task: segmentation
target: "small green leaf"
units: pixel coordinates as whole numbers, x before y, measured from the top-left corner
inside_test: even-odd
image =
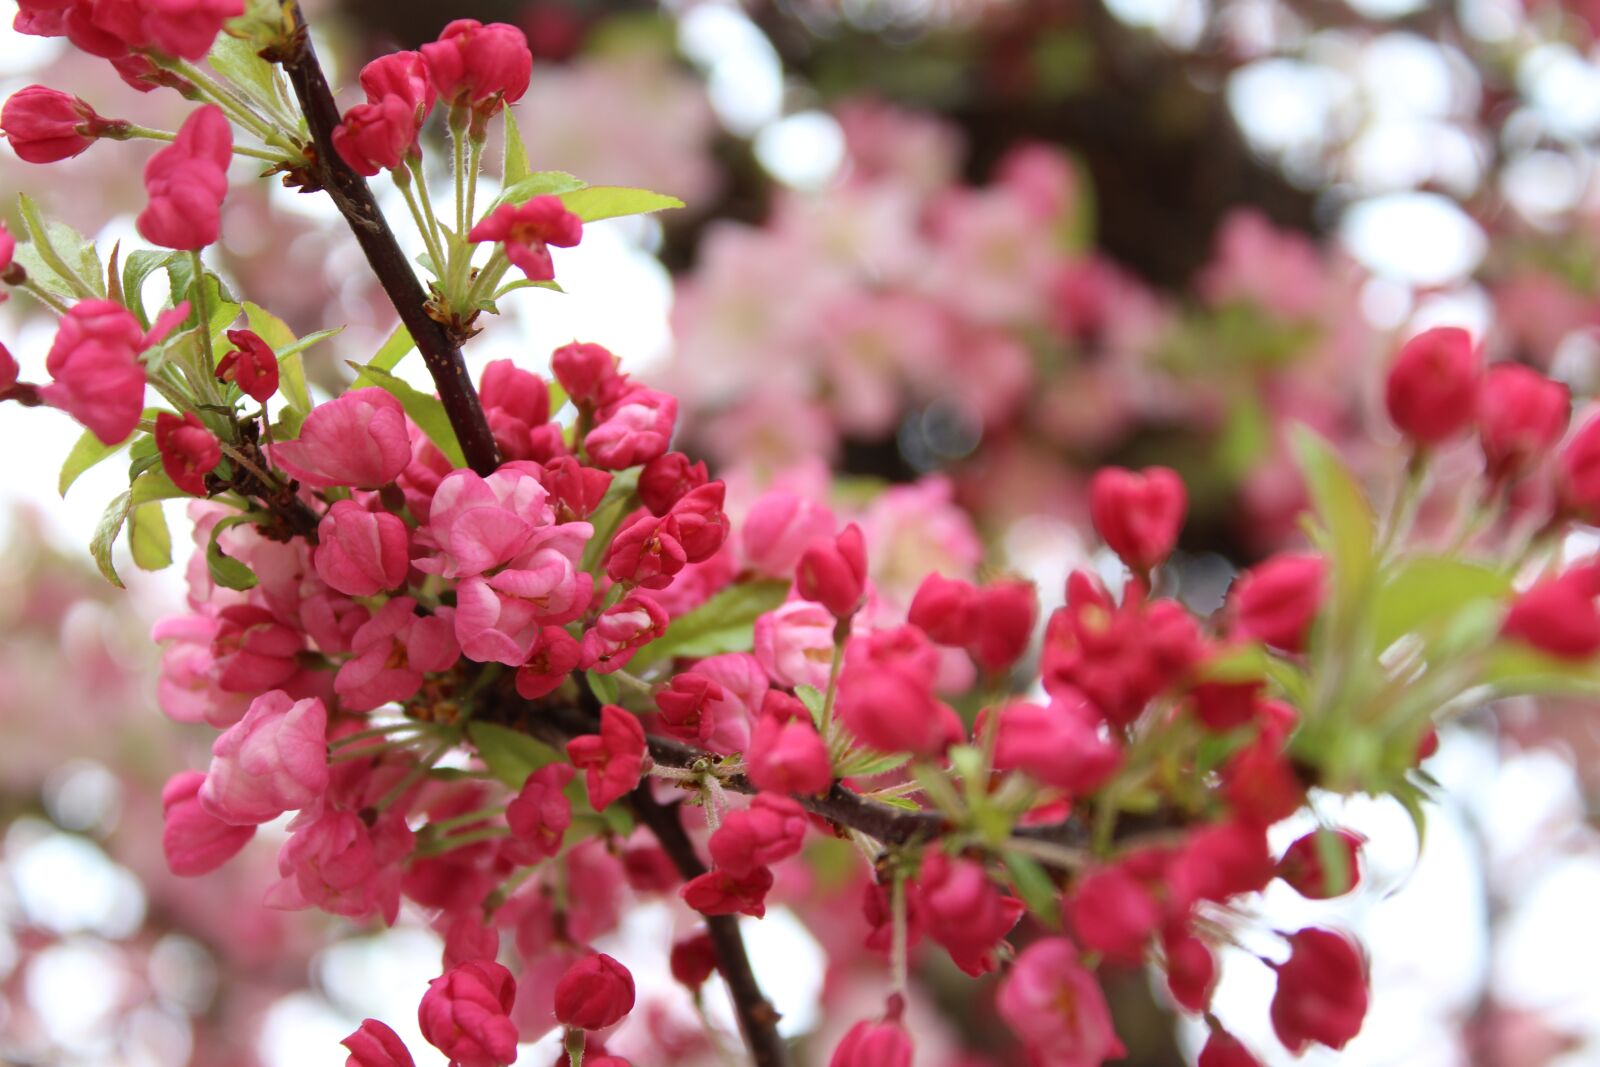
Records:
[[[144,308],[142,293],[144,283],[150,274],[164,267],[168,260],[182,253],[142,249],[131,252],[122,268],[122,288],[127,305],[148,329],[151,321]]]
[[[506,186],[497,199],[496,204],[506,203],[519,204],[541,195],[562,195],[585,189],[588,184],[573,175],[560,171],[543,171],[530,174]]]
[[[631,470],[620,473],[613,478],[606,492],[590,517],[593,532],[580,559],[580,569],[591,574],[596,573],[604,553],[623,518],[639,506],[635,492],[639,471]]]
[[[550,746],[526,734],[492,723],[473,720],[467,727],[468,735],[492,775],[510,788],[520,789],[530,774],[543,767],[561,761],[561,754]]]
[[[255,303],[246,301],[243,306],[249,328],[277,353],[295,342],[295,335],[292,329],[280,318]]]
[[[99,570],[111,583],[119,588],[124,588],[124,584],[116,572],[112,559],[112,549],[130,510],[130,491],[124,491],[111,501],[98,523],[91,541],[91,553]]]
[[[1473,602],[1503,598],[1511,589],[1511,578],[1503,572],[1459,559],[1424,557],[1407,561],[1377,592],[1372,608],[1375,642],[1378,649],[1385,649],[1402,636],[1419,631],[1434,631],[1447,624]]]
[[[1342,613],[1347,613],[1361,597],[1373,573],[1376,520],[1367,498],[1329,443],[1309,428],[1299,426],[1294,435],[1295,449],[1317,518],[1327,536],[1335,584],[1336,604]]]
[[[256,91],[255,95],[261,100],[272,101],[277,99],[276,68],[261,58],[248,41],[225,34],[218,36],[206,59],[223,75]]]
[[[810,713],[815,727],[820,731],[822,727],[825,707],[826,696],[823,692],[812,686],[802,684],[795,687],[795,693]]]
[[[59,279],[66,295],[77,295],[68,280],[45,262],[44,250],[49,250],[93,295],[104,298],[106,292],[104,283],[105,271],[93,243],[70,227],[60,222],[45,222],[35,202],[25,194],[19,194],[18,201],[21,215],[34,248],[27,250],[38,257],[51,278]],[[33,266],[23,263],[30,275],[34,274]],[[44,282],[42,278],[34,277],[35,281]]]
[[[314,331],[294,341],[280,349],[276,350],[281,360],[287,356],[297,356],[317,344],[342,332],[344,327],[338,326],[330,328]]]
[[[508,189],[531,174],[531,168],[528,163],[527,152],[511,107],[505,107],[503,111],[504,129],[503,150],[502,187]]]
[[[1060,891],[1039,862],[1030,856],[1008,851],[1003,858],[1018,896],[1034,916],[1051,928],[1058,928],[1060,924],[1059,901]]]
[[[416,346],[405,324],[398,324],[367,366],[381,371],[390,371]]]
[[[747,650],[752,646],[754,622],[759,616],[780,606],[788,593],[789,583],[782,581],[756,581],[735,584],[724,589],[696,608],[673,621],[663,636],[637,652],[630,665],[634,669],[672,657],[704,657],[726,652]]]
[[[654,212],[685,207],[684,203],[675,197],[640,189],[611,186],[589,186],[560,194],[563,204],[586,223],[617,217]]]
[[[155,469],[148,469],[137,476],[131,486],[131,506],[137,507],[143,504],[159,500],[185,498],[191,495],[175,485],[163,470]]]
[[[146,571],[158,571],[172,564],[171,537],[161,504],[156,501],[132,508],[128,516],[129,546],[135,564]]]
[[[409,417],[457,468],[467,466],[465,457],[442,403],[437,397],[423,393],[387,371],[350,362],[350,366],[366,381],[385,390],[398,400]]]
[[[858,750],[840,764],[837,770],[838,777],[868,778],[887,773],[900,767],[910,761],[910,755],[905,753],[889,754],[879,753],[866,750]]]
[[[620,691],[619,684],[615,678],[608,674],[604,674],[594,671],[587,671],[585,676],[590,689],[598,700],[603,704],[618,704],[620,697]]]
[[[106,445],[91,431],[86,430],[71,449],[62,466],[58,478],[58,492],[64,497],[72,484],[86,471],[120,451],[128,442]]]
[[[258,581],[255,575],[245,564],[226,555],[221,549],[218,538],[223,531],[230,527],[251,521],[251,516],[243,514],[236,514],[220,520],[213,529],[206,551],[206,561],[212,580],[222,587],[237,590],[246,590],[255,587]]]

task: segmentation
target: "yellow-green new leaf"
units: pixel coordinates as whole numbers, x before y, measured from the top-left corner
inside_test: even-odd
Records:
[[[617,217],[654,212],[685,207],[684,203],[676,197],[640,189],[610,186],[590,186],[559,194],[566,207],[586,223]]]
[[[111,501],[97,524],[90,546],[92,556],[100,572],[106,579],[119,588],[125,587],[116,571],[111,557],[114,545],[129,512],[131,496],[130,491],[124,491]]]
[[[127,520],[130,550],[135,564],[145,571],[159,571],[173,562],[170,532],[160,502],[151,502],[131,509]]]

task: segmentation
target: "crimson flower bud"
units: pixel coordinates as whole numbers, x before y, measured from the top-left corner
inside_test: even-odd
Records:
[[[608,955],[596,953],[581,958],[570,965],[555,987],[554,1002],[556,1018],[564,1025],[583,1030],[600,1030],[615,1025],[633,1009],[635,998],[634,982],[628,969]]]
[[[675,526],[668,521],[656,518],[641,510],[618,531],[607,549],[603,562],[606,573],[614,582],[626,582],[649,589],[664,589],[687,563],[686,551],[675,535]]]
[[[964,647],[972,642],[976,625],[976,609],[977,591],[970,583],[957,579],[947,579],[935,573],[927,576],[917,590],[908,613],[908,621],[925,632],[932,641],[942,646]]]
[[[350,1051],[345,1067],[414,1067],[414,1060],[401,1039],[389,1026],[377,1020],[366,1018],[358,1029],[340,1042]]]
[[[601,712],[601,733],[574,737],[567,745],[568,756],[574,766],[585,771],[587,788],[591,806],[598,812],[636,787],[646,767],[646,743],[643,728],[635,716],[616,705],[605,705]]]
[[[863,1020],[854,1025],[837,1046],[828,1067],[911,1067],[914,1052],[912,1040],[904,1028],[896,1021],[875,1022]]]
[[[1246,572],[1237,580],[1232,594],[1236,613],[1236,630],[1241,635],[1290,652],[1302,651],[1311,626],[1324,601],[1326,590],[1326,564],[1320,556],[1284,553],[1273,557]]]
[[[802,705],[800,718],[783,719],[774,714],[764,713],[757,719],[745,754],[748,777],[760,790],[815,795],[827,792],[833,781],[830,759],[826,746]],[[772,695],[787,696],[778,690],[770,690],[763,707],[773,704]]]
[[[1257,738],[1234,754],[1222,770],[1223,792],[1237,817],[1268,826],[1292,814],[1305,802],[1306,788],[1294,772],[1282,750],[1282,738],[1270,731],[1263,731]]]
[[[581,645],[562,626],[544,626],[530,648],[529,658],[519,667],[516,677],[516,687],[519,695],[530,700],[546,696],[560,686],[577,666],[582,656]]]
[[[552,371],[573,402],[581,406],[595,408],[609,402],[620,387],[620,375],[617,369],[617,358],[609,350],[598,344],[574,342],[554,350],[551,360]]]
[[[796,571],[796,588],[801,597],[824,605],[837,618],[847,618],[854,614],[865,594],[867,567],[864,537],[858,525],[851,523],[833,540],[814,542],[802,555]]]
[[[189,412],[182,417],[162,411],[157,416],[154,436],[164,469],[174,485],[193,496],[206,496],[204,475],[216,467],[221,459],[220,444],[195,413]]]
[[[1235,820],[1204,826],[1193,832],[1170,864],[1168,875],[1169,891],[1176,911],[1183,911],[1198,900],[1221,902],[1236,895],[1264,888],[1273,877],[1275,866],[1268,848],[1265,829],[1258,824]]]
[[[472,910],[460,914],[451,921],[445,933],[444,941],[443,964],[446,970],[471,960],[481,960],[494,961],[499,951],[499,932],[494,926],[483,922],[480,911]]]
[[[219,106],[208,104],[196,110],[184,121],[173,142],[150,158],[143,173],[149,203],[136,220],[138,232],[152,243],[177,250],[196,251],[216,241],[220,233],[220,212],[228,187],[226,169],[232,157],[232,129]]]
[[[539,480],[550,495],[550,503],[558,511],[558,521],[580,521],[587,518],[600,504],[614,477],[610,472],[582,466],[572,456],[561,456],[545,464]]]
[[[1221,1029],[1213,1029],[1198,1058],[1197,1067],[1261,1067],[1260,1063],[1236,1037]]]
[[[1247,724],[1254,718],[1264,682],[1257,678],[1240,681],[1208,681],[1195,684],[1190,693],[1196,717],[1206,729],[1218,732],[1225,732]]]
[[[1092,479],[1090,487],[1091,521],[1108,546],[1135,572],[1146,572],[1164,561],[1173,550],[1186,513],[1187,495],[1184,483],[1174,470],[1164,467],[1151,467],[1138,472],[1116,467],[1100,469]]]
[[[710,838],[709,851],[716,866],[737,877],[747,876],[757,868],[773,865],[800,852],[808,822],[804,809],[790,797],[775,793],[757,794],[748,809],[730,813]]]
[[[398,588],[404,583],[410,566],[410,536],[405,523],[400,517],[385,511],[372,512],[351,500],[336,501],[318,525],[318,540],[313,559],[318,576],[333,589],[352,597],[369,597]]]
[[[1559,658],[1584,661],[1600,650],[1600,613],[1595,598],[1600,595],[1600,560],[1592,559],[1574,566],[1555,578],[1538,583],[1519,596],[1512,605],[1502,625],[1502,633]]]
[[[693,463],[682,452],[669,452],[652,460],[644,466],[637,483],[637,491],[641,501],[654,516],[664,516],[685,494],[707,483],[708,473],[704,461]]]
[[[1479,381],[1479,360],[1470,335],[1459,327],[1435,327],[1414,337],[1403,346],[1388,374],[1385,390],[1386,411],[1398,429],[1416,445],[1436,445],[1466,430],[1473,421]]]
[[[671,972],[674,978],[692,991],[697,989],[716,971],[717,963],[714,945],[707,930],[702,929],[688,937],[675,942],[671,949],[669,960]]]
[[[531,863],[557,855],[572,819],[571,805],[564,790],[575,774],[574,767],[557,763],[539,769],[528,776],[518,794],[507,807],[506,819],[518,846],[514,851],[519,862]]]
[[[699,563],[709,559],[719,551],[728,536],[730,524],[723,510],[726,491],[725,483],[719,480],[700,485],[690,490],[674,503],[663,522],[684,550],[686,560],[690,563]]]
[[[404,166],[407,156],[415,149],[420,128],[418,108],[401,95],[382,96],[375,101],[357,104],[347,109],[342,120],[333,130],[332,139],[336,151],[354,171],[368,177]]]
[[[472,228],[467,235],[468,242],[494,242],[503,244],[507,259],[533,281],[548,281],[556,277],[548,246],[573,247],[581,241],[582,223],[578,216],[567,210],[558,197],[544,195],[535,197],[522,204],[502,204]]]
[[[473,19],[459,19],[447,24],[436,42],[422,45],[420,51],[425,61],[434,89],[440,98],[454,105],[468,105],[492,114],[505,104],[514,103],[524,95],[531,79],[532,56],[522,31],[506,23],[483,24]]]
[[[1012,580],[992,583],[977,590],[974,607],[976,625],[968,649],[978,666],[992,674],[1009,669],[1024,653],[1032,636],[1037,610],[1037,597],[1033,584],[1025,580]]]
[[[1068,898],[1065,911],[1081,945],[1102,953],[1115,962],[1130,965],[1138,963],[1152,934],[1162,922],[1162,908],[1150,889],[1122,863],[1087,872],[1079,877]]]
[[[279,384],[279,368],[275,354],[262,338],[248,330],[229,330],[226,335],[235,348],[224,356],[217,366],[216,375],[218,380],[237,384],[243,393],[260,403],[264,403],[277,391]]]
[[[1210,949],[1202,940],[1182,930],[1169,930],[1163,939],[1168,989],[1175,1002],[1188,1011],[1203,1012],[1209,1005],[1217,978],[1216,959]]]
[[[707,916],[743,914],[761,919],[765,913],[765,898],[775,882],[770,868],[760,867],[742,876],[735,876],[724,869],[714,869],[687,882],[679,890],[680,895],[687,905]]]
[[[33,84],[11,95],[0,110],[0,128],[20,159],[29,163],[46,164],[80,155],[99,137],[118,134],[129,127],[127,122],[104,119],[87,103],[76,96]]]
[[[674,676],[666,688],[655,693],[655,702],[660,712],[661,723],[671,735],[687,740],[704,741],[709,738],[714,724],[712,718],[704,714],[707,704],[724,700],[724,691],[720,685],[704,674],[691,671]]]
[[[461,964],[432,980],[420,1003],[418,1013],[419,1027],[425,1039],[461,1067],[499,1067],[516,1061],[518,1031],[509,1017],[515,998],[516,984],[507,968],[489,960],[473,960]]]
[[[1022,902],[998,891],[981,865],[967,859],[953,859],[938,852],[932,852],[924,858],[917,886],[917,902],[927,935],[945,947],[958,967],[975,978],[996,968],[994,948],[1016,923],[1026,909]]]
[[[418,51],[397,51],[379,57],[367,63],[360,72],[359,81],[369,101],[376,101],[391,96],[403,99],[424,118],[430,113],[434,102],[434,94],[425,60]]]
[[[1368,1005],[1369,994],[1366,964],[1359,948],[1348,936],[1327,930],[1308,928],[1289,936],[1291,952],[1288,961],[1277,966],[1277,986],[1269,1011],[1275,1033],[1288,1050],[1297,1056],[1313,1041],[1339,1051],[1360,1031]]]
[[[1276,874],[1303,896],[1310,899],[1326,899],[1342,895],[1354,889],[1361,877],[1359,857],[1361,848],[1366,839],[1361,835],[1348,830],[1340,829],[1329,831],[1318,830],[1303,836],[1290,845],[1279,862]],[[1324,861],[1330,853],[1341,858],[1337,866]]]
[[[1571,411],[1570,391],[1564,384],[1550,380],[1531,368],[1522,365],[1501,363],[1490,367],[1483,377],[1477,400],[1477,417],[1480,439],[1490,479],[1498,483],[1521,475],[1552,451],[1566,431]]]
[[[671,858],[663,849],[653,845],[641,845],[624,849],[621,858],[625,877],[630,888],[639,893],[665,893],[682,883],[681,875]]]
[[[1557,487],[1562,505],[1574,516],[1590,524],[1600,523],[1600,417],[1591,419],[1580,428],[1566,444],[1558,458]]]

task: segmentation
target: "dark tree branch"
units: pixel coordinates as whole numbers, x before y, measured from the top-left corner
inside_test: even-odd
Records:
[[[729,988],[741,1029],[755,1067],[787,1067],[789,1060],[786,1044],[776,1030],[779,1014],[765,998],[753,973],[738,926],[736,915],[706,916],[706,923],[718,962],[718,968]],[[707,872],[681,823],[678,805],[664,806],[651,794],[651,781],[647,778],[630,795],[630,804],[641,822],[650,829],[686,881]]]
[[[296,3],[283,5],[296,26],[291,43],[279,59],[290,79],[314,140],[309,169],[317,184],[327,191],[346,220],[372,268],[423,357],[469,466],[482,476],[492,473],[499,465],[499,452],[460,352],[441,325],[427,313],[428,297],[380,210],[365,179],[348,166],[332,145],[331,134],[342,119]]]

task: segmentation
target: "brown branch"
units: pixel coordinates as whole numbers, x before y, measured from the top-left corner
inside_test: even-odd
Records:
[[[706,916],[706,924],[717,958],[718,968],[729,988],[741,1030],[755,1067],[787,1067],[789,1060],[787,1046],[775,1027],[780,1016],[763,994],[751,968],[735,915]],[[664,806],[651,794],[651,781],[647,778],[630,795],[630,804],[641,822],[650,829],[686,881],[707,872],[681,823],[678,805]]]
[[[331,136],[341,117],[297,4],[290,0],[283,9],[295,26],[291,42],[278,58],[289,76],[314,141],[309,170],[316,183],[329,193],[360,245],[370,265],[424,359],[445,410],[470,467],[481,475],[490,475],[499,465],[499,453],[460,351],[427,309],[428,297],[377,204],[365,179],[353,170],[334,149]]]

